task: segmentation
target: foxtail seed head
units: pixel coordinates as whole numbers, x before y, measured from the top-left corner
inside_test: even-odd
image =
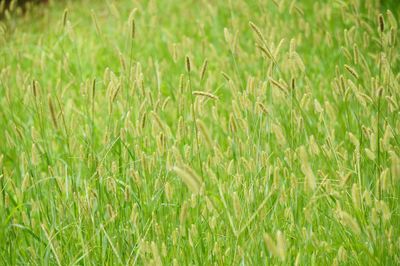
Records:
[[[65,9],[64,11],[62,20],[63,26],[64,27],[66,26],[68,19],[68,9]]]
[[[204,80],[208,65],[208,61],[209,60],[205,59],[203,64],[201,70],[200,80],[202,81]]]
[[[55,112],[54,106],[52,102],[51,96],[49,93],[48,98],[48,105],[49,107],[52,120],[53,123],[55,128],[58,128],[57,117],[57,116]]]
[[[38,93],[36,82],[34,79],[32,83],[32,88],[33,94],[35,98],[37,97]]]
[[[381,14],[379,14],[378,19],[379,25],[379,29],[381,33],[384,32],[385,27],[383,15]]]
[[[95,96],[96,86],[96,79],[94,78],[92,82],[92,98],[93,100]]]
[[[291,87],[292,91],[295,90],[296,86],[296,81],[294,77],[291,79]]]
[[[189,56],[186,56],[185,60],[186,66],[186,70],[189,74],[191,71],[191,62]]]
[[[346,64],[344,66],[347,71],[356,79],[359,79],[359,76],[355,69]]]
[[[134,39],[135,37],[136,27],[134,18],[132,18],[131,21],[131,38]]]
[[[178,175],[187,186],[191,192],[196,194],[199,193],[201,188],[202,182],[200,178],[191,168],[187,167],[175,167],[177,166],[173,167],[173,171]]]
[[[254,23],[250,21],[249,24],[249,25],[252,29],[259,39],[259,41],[263,44],[267,43],[266,42],[264,37],[261,31]]]
[[[392,28],[397,29],[398,26],[397,23],[396,19],[392,12],[389,10],[386,11],[389,23]]]
[[[202,91],[193,91],[193,93],[192,94],[196,96],[203,96],[214,100],[218,100],[218,97],[215,95],[211,93]]]

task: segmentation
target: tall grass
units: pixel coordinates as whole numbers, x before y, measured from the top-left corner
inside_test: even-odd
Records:
[[[400,89],[398,29],[399,10],[384,10],[378,1],[133,1],[50,1],[48,6],[30,7],[24,13],[18,7],[5,11],[0,27],[0,264],[103,265],[133,264],[148,265],[264,265],[395,265],[400,264],[400,136]]]

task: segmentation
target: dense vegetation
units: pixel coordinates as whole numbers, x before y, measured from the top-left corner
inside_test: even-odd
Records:
[[[3,13],[0,32],[0,264],[101,265],[131,264],[150,265],[262,265],[266,264],[295,265],[400,265],[400,121],[399,117],[400,89],[398,26],[399,9],[389,1],[366,0],[306,1],[273,0],[233,1],[152,1],[83,1],[50,1],[48,5],[28,6],[24,11],[15,4]]]

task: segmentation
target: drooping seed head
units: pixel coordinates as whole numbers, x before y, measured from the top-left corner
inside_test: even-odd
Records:
[[[202,91],[193,91],[193,93],[191,94],[198,96],[202,96],[216,100],[220,99],[218,97],[218,96],[215,95],[211,93]]]
[[[249,25],[256,34],[259,39],[260,42],[265,45],[266,43],[265,39],[261,31],[254,23],[250,21],[249,24]]]
[[[268,113],[268,110],[263,103],[259,102],[257,102],[257,105],[264,114],[268,115],[269,111]]]
[[[359,76],[355,69],[346,64],[344,66],[345,68],[354,78],[359,79]]]
[[[272,60],[273,58],[272,54],[266,46],[261,46],[263,45],[256,44],[256,46],[267,58]]]
[[[286,94],[287,94],[287,89],[284,84],[283,84],[278,81],[277,81],[271,77],[269,77],[269,82],[270,80],[271,84],[278,88],[283,92]]]

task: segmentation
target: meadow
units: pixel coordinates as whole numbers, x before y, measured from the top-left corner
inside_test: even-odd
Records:
[[[59,1],[54,0],[44,5],[30,5],[23,10],[13,3],[7,8],[0,4],[0,181],[0,265],[400,265],[400,52],[398,30],[400,9],[396,1],[360,0],[311,1],[271,0],[181,1],[177,0]]]

